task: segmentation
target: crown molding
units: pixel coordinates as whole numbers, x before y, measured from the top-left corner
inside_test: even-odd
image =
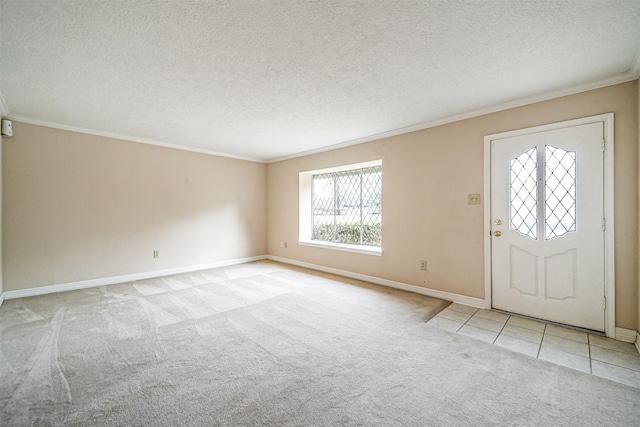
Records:
[[[174,144],[148,139],[135,137],[46,121],[25,116],[9,114],[9,110],[0,92],[0,115],[5,116],[9,119],[19,122],[63,130],[163,147],[240,160],[262,163],[273,163],[348,147],[364,143],[426,129],[476,117],[536,103],[631,81],[640,78],[640,49],[639,49],[628,71],[609,78],[594,82],[523,98],[445,117],[438,119],[359,138],[316,149],[304,151],[288,155],[265,160],[258,158],[234,155],[226,153]]]
[[[151,145],[168,148],[227,158],[260,163],[266,163],[265,160],[256,158],[240,156],[219,152],[174,144],[148,139],[128,136],[115,133],[96,130],[68,125],[37,119],[25,116],[9,114],[7,118],[14,121],[29,124],[57,129],[98,136]]]
[[[1,92],[0,94],[0,116],[2,116],[3,117],[8,115],[9,114],[9,110],[7,105]]]
[[[640,50],[632,66],[628,71],[609,78],[590,83],[575,86],[519,99],[467,112],[444,117],[439,119],[372,135],[316,149],[266,160],[267,164],[306,156],[338,149],[413,132],[472,118],[553,99],[623,83],[638,79],[640,72]]]

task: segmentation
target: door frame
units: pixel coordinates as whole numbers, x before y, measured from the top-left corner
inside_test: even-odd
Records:
[[[491,201],[491,142],[495,140],[594,123],[602,122],[604,129],[604,211],[606,227],[604,233],[604,295],[606,299],[604,312],[605,318],[605,332],[608,337],[615,338],[615,264],[614,213],[614,113],[604,114],[510,131],[484,136],[484,225],[485,309],[492,309],[492,292]]]

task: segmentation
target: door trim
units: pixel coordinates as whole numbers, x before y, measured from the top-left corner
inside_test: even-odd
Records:
[[[605,277],[604,290],[606,299],[605,318],[605,332],[607,337],[615,338],[615,282],[614,191],[614,113],[608,113],[599,115],[511,131],[484,136],[484,227],[485,309],[491,309],[492,305],[491,287],[492,281],[491,262],[492,258],[491,247],[491,141],[501,139],[593,123],[602,122],[604,127],[605,148],[604,153],[604,212],[606,223],[606,228],[604,232],[604,267]]]

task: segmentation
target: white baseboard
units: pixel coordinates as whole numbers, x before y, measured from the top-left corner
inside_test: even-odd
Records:
[[[368,282],[393,288],[400,289],[428,296],[451,301],[461,304],[471,306],[477,308],[485,308],[485,303],[484,299],[476,298],[422,287],[395,281],[333,268],[276,256],[267,255],[267,259],[275,261],[298,266],[329,273],[360,280]]]
[[[635,343],[636,341],[637,331],[618,327],[616,327],[615,330],[615,340],[631,343]]]
[[[4,301],[5,297],[4,298],[4,293],[0,293],[0,307],[1,307]]]
[[[635,345],[638,352],[640,353],[640,332],[636,332],[636,336]]]
[[[266,259],[266,255],[257,256],[230,260],[198,265],[162,270],[124,275],[60,284],[29,288],[21,290],[6,291],[1,295],[5,299],[13,299],[48,294],[89,288],[98,286],[109,285],[147,279],[151,278],[184,273],[245,263]]]

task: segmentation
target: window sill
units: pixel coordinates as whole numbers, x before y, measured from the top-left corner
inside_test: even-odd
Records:
[[[303,246],[307,246],[314,247],[344,251],[363,254],[377,256],[382,256],[382,247],[374,247],[368,246],[347,244],[341,243],[327,242],[316,240],[302,240],[297,243]]]

